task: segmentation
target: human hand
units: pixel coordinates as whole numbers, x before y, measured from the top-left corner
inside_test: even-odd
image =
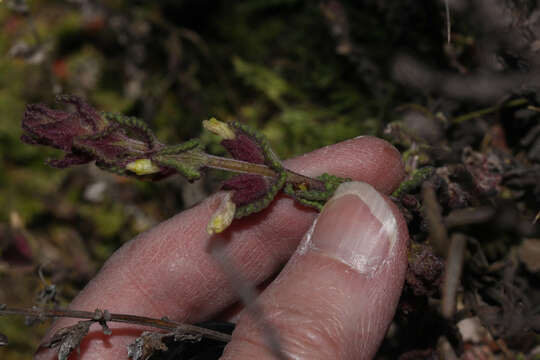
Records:
[[[396,207],[378,192],[388,194],[397,187],[404,174],[399,153],[384,141],[370,137],[361,137],[324,148],[285,162],[286,167],[309,176],[327,172],[372,184],[353,182],[341,187],[320,214],[315,225],[298,248],[299,243],[317,216],[314,211],[295,204],[291,199],[280,197],[265,211],[233,223],[227,245],[227,253],[242,274],[253,284],[261,284],[288,260],[286,267],[258,298],[266,319],[279,333],[283,350],[290,358],[313,359],[357,359],[373,357],[393,316],[401,292],[406,266],[406,244],[408,236],[405,224]],[[169,318],[188,323],[203,321],[225,310],[237,300],[234,289],[207,250],[212,239],[205,231],[206,223],[220,202],[218,193],[195,207],[179,214],[137,237],[117,251],[72,303],[70,308],[91,311],[98,308],[120,313]],[[136,327],[111,322],[112,335],[108,337],[99,330],[92,331],[81,344],[81,359],[127,359],[126,346],[141,333]],[[247,314],[241,316],[223,358],[232,359],[273,358],[256,323]],[[63,319],[55,323],[48,334],[75,321]],[[39,352],[36,359],[54,359],[54,351]]]

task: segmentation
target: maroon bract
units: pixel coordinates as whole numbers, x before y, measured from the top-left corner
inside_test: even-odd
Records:
[[[243,133],[238,129],[234,129],[236,130],[236,135],[234,139],[225,139],[221,141],[222,146],[226,148],[233,158],[253,163],[264,164],[264,156],[259,146],[250,136]]]
[[[106,129],[107,123],[88,105],[78,98],[73,96],[63,96],[57,98],[58,102],[70,104],[76,106],[76,112],[69,112],[58,110],[52,110],[41,104],[31,104],[27,105],[22,123],[23,133],[21,140],[29,144],[38,144],[50,146],[65,151],[67,156],[62,160],[53,160],[48,163],[52,166],[63,167],[90,162],[94,159],[88,154],[78,151],[74,151],[74,139],[84,137]]]
[[[264,164],[266,163],[261,141],[255,135],[248,132],[239,125],[232,123],[221,123],[214,119],[210,119],[207,123],[213,129],[217,129],[218,133],[224,135],[221,144],[229,153],[234,159],[256,164]],[[271,181],[263,176],[251,174],[241,174],[231,178],[223,183],[222,188],[226,190],[235,190],[231,200],[238,206],[250,204],[264,196],[270,189]]]
[[[153,139],[153,134],[142,133],[145,128],[130,118],[110,115],[100,114],[92,107],[76,96],[58,96],[57,101],[64,104],[70,104],[75,107],[75,111],[52,110],[41,104],[33,104],[27,105],[22,122],[23,133],[21,140],[29,144],[47,145],[61,150],[66,153],[64,158],[48,160],[48,164],[54,167],[63,168],[95,161],[97,166],[121,173],[127,173],[126,166],[135,160],[142,158],[149,158],[165,146]],[[152,174],[152,178],[159,178],[174,173],[168,168],[163,166]]]
[[[238,206],[248,204],[265,195],[268,191],[268,181],[263,176],[248,174],[242,174],[233,177],[223,183],[223,189],[228,190],[234,190],[234,193],[231,200]]]

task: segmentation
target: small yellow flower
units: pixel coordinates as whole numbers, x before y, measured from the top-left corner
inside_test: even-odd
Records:
[[[139,159],[134,161],[127,164],[126,169],[133,172],[138,175],[145,175],[157,173],[161,171],[161,168],[154,163],[149,159]]]
[[[236,208],[235,202],[232,202],[232,196],[233,192],[227,192],[224,196],[218,208],[214,213],[211,218],[207,226],[206,230],[210,235],[217,234],[222,232],[231,224],[234,219]]]
[[[203,127],[209,131],[220,136],[221,137],[226,140],[233,140],[236,136],[233,130],[227,123],[219,121],[214,117],[207,120],[203,120]]]

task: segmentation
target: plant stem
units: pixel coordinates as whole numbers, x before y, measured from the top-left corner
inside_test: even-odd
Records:
[[[507,102],[503,104],[483,109],[469,113],[456,117],[451,120],[453,123],[458,124],[468,120],[472,119],[491,113],[495,112],[502,108],[508,108],[517,107],[528,103],[528,100],[525,98],[519,98]]]
[[[274,170],[267,166],[262,164],[257,164],[234,159],[216,156],[207,154],[205,165],[208,167],[218,169],[239,173],[259,175],[267,177],[275,178],[279,175]],[[319,190],[324,190],[325,188],[324,184],[322,181],[306,176],[297,173],[288,169],[284,169],[287,173],[287,182],[295,184],[306,184],[310,189]]]
[[[144,326],[148,326],[165,330],[172,332],[179,332],[199,335],[211,339],[224,342],[230,342],[231,336],[227,334],[197,326],[178,322],[166,319],[158,319],[140,316],[125,314],[114,314],[110,313],[110,319],[105,320],[108,322],[129,323]],[[18,308],[5,308],[0,310],[0,315],[19,315],[40,318],[75,318],[92,320],[96,320],[96,312],[61,309],[42,309],[38,308],[34,309]]]

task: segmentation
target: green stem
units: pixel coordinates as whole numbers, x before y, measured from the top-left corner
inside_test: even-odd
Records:
[[[528,100],[525,98],[519,98],[507,102],[501,105],[495,106],[480,110],[465,114],[452,119],[452,123],[458,124],[468,120],[472,119],[491,113],[495,112],[502,108],[508,108],[517,107],[528,103]]]

